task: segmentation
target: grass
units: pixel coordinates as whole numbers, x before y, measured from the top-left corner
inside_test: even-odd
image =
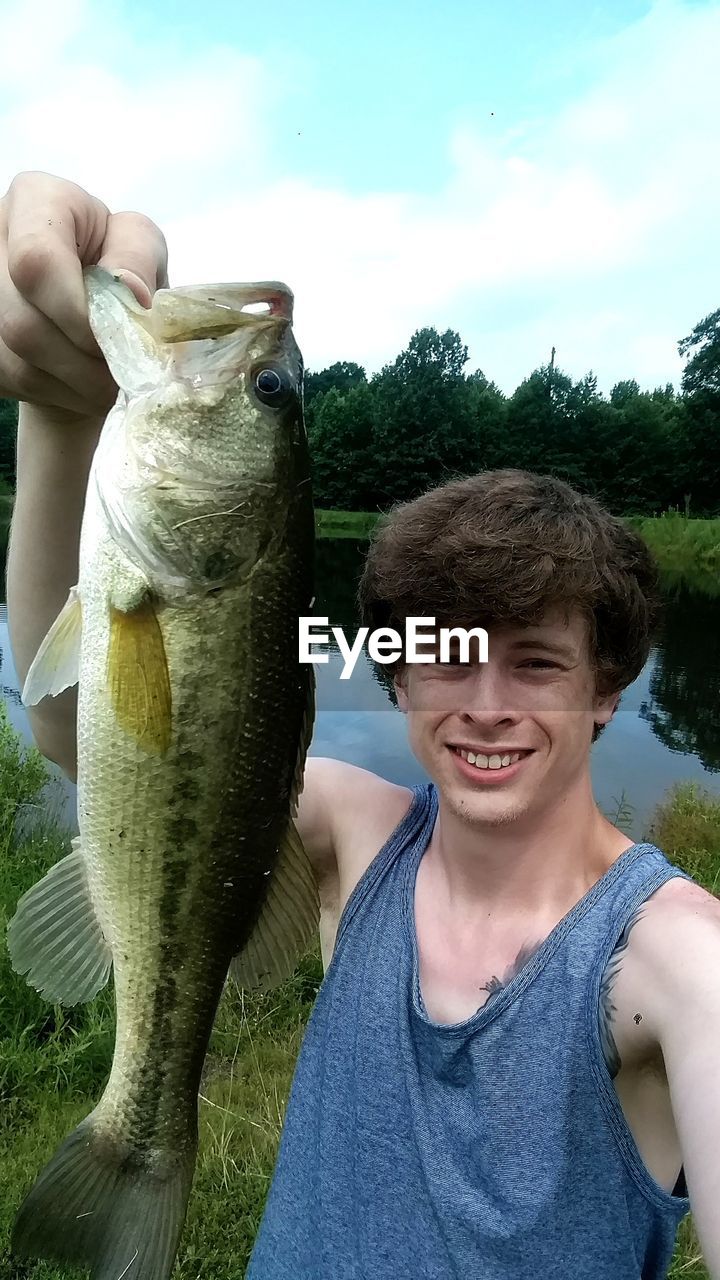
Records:
[[[666,579],[684,579],[711,596],[720,595],[720,519],[696,519],[686,517],[676,510],[671,510],[658,517],[633,517],[628,521],[646,541],[657,559]]]
[[[292,980],[271,994],[249,997],[230,985],[222,998],[203,1075],[200,1105],[201,1135],[200,1154],[187,1220],[173,1280],[239,1280],[245,1270],[268,1190],[296,1057],[322,974],[318,949],[306,956]],[[4,945],[0,950],[0,1162],[4,1192],[0,1200],[0,1280],[65,1280],[73,1273],[43,1264],[21,1265],[11,1259],[8,1248],[10,1227],[17,1207],[42,1166],[100,1096],[110,1064],[113,1042],[113,1001],[108,990],[88,1005],[69,1010],[47,1006],[12,969]],[[67,837],[41,822],[29,829],[17,819],[39,802],[46,771],[37,751],[23,749],[0,704],[0,933],[14,911],[17,900],[69,848]],[[720,801],[685,783],[667,796],[647,833],[676,863],[712,890],[720,883]],[[708,1280],[690,1217],[681,1225],[671,1273],[672,1280]]]
[[[679,866],[711,892],[720,894],[720,799],[710,795],[694,783],[682,783],[672,788],[651,818],[646,837],[661,848],[670,861]],[[691,1213],[680,1226],[669,1280],[711,1280],[703,1263]]]
[[[693,580],[698,588],[713,595],[720,594],[720,519],[690,519],[673,509],[658,517],[627,517],[627,521],[645,538],[667,576]],[[383,516],[382,512],[347,511],[316,509],[316,528],[319,539],[366,539]],[[0,493],[0,548],[5,549],[12,512],[13,496]]]
[[[701,519],[689,518],[673,509],[657,517],[630,516],[625,521],[640,533],[656,556],[665,575],[694,581],[699,588],[713,594],[720,594],[720,519]],[[367,538],[383,514],[379,512],[345,511],[318,509],[316,513],[316,525],[319,538]]]
[[[363,539],[369,536],[378,520],[382,518],[382,512],[350,512],[321,509],[316,509],[316,530],[319,538],[350,538]]]
[[[292,1074],[303,1031],[323,973],[318,949],[305,957],[293,979],[276,992],[250,998],[230,983],[221,1002],[204,1071],[200,1102],[201,1152],[174,1280],[237,1280],[243,1273],[260,1220],[274,1162]],[[43,1165],[100,1096],[109,1071],[114,1041],[114,1006],[110,989],[87,1005],[67,1010],[47,1004],[12,970],[4,943],[0,948],[0,1159],[3,1193],[0,1199],[0,1280],[65,1280],[72,1272],[43,1264],[23,1266],[9,1258],[9,1232],[16,1209]],[[26,836],[15,836],[26,810],[38,804],[47,774],[38,752],[23,749],[0,704],[0,937],[20,896],[69,850],[68,837],[39,821]]]

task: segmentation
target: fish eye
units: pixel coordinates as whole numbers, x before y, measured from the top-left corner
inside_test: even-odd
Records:
[[[254,375],[253,383],[255,392],[262,403],[275,407],[285,403],[292,391],[292,385],[286,372],[271,366],[267,366],[259,369]]]

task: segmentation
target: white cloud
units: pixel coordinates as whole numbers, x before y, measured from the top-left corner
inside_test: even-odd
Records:
[[[7,96],[9,90],[24,95],[57,74],[58,64],[67,54],[74,41],[81,35],[86,7],[85,0],[62,0],[56,4],[49,0],[40,0],[30,8],[20,0],[0,6],[0,26],[5,54],[0,93]]]
[[[263,88],[264,69],[260,61],[221,45],[207,46],[190,56],[174,56],[171,50],[155,50],[154,58],[133,45],[119,15],[87,0],[42,0],[30,7],[20,1],[11,6],[0,4],[0,31],[11,34],[13,48],[33,50],[11,77],[3,74],[0,86],[0,172],[8,177],[21,170],[40,169],[73,179],[115,208],[130,207],[165,215],[173,207],[197,207],[203,186],[224,185],[223,172],[245,174],[256,166],[268,143]]]
[[[488,135],[467,121],[448,140],[453,176],[431,196],[407,192],[359,195],[295,179],[272,181],[273,126],[283,79],[275,65],[224,47],[164,59],[144,52],[144,75],[121,17],[82,0],[44,1],[30,10],[0,6],[2,25],[18,48],[33,48],[31,80],[17,71],[0,89],[0,174],[41,167],[77,180],[114,207],[136,207],[159,220],[169,239],[172,282],[253,278],[285,278],[295,291],[298,338],[312,368],[346,357],[376,368],[403,348],[414,328],[425,323],[457,327],[471,347],[471,361],[509,390],[557,345],[561,365],[576,377],[593,367],[603,388],[631,375],[650,386],[680,377],[676,341],[717,304],[709,273],[720,209],[720,175],[713,163],[720,91],[715,62],[720,38],[720,3],[690,6],[662,0],[641,20],[582,54],[586,89],[553,116],[519,123],[505,135]]]

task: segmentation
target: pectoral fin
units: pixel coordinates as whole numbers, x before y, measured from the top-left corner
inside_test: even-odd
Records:
[[[92,899],[79,838],[72,840],[73,851],[52,867],[43,878],[20,898],[16,911],[7,928],[7,943],[12,965],[48,1001],[71,1005],[92,999],[107,982],[112,962],[112,954],[103,934]]]
[[[279,857],[260,916],[247,944],[231,964],[230,974],[241,986],[251,989],[268,990],[279,985],[292,975],[318,928],[320,916],[320,903],[316,879],[294,823],[290,821],[279,852]],[[297,811],[297,799],[302,790],[305,761],[312,736],[315,710],[315,685],[313,668],[307,665],[304,669],[305,689],[305,709],[300,734],[297,761],[291,788],[290,811],[294,818]]]
[[[118,722],[147,754],[163,755],[170,743],[172,723],[171,687],[162,632],[152,602],[144,601],[133,610],[126,612],[110,606],[110,637],[107,672],[108,689]]]
[[[303,784],[305,764],[313,733],[316,706],[315,701],[315,680],[314,671],[311,665],[306,665],[303,669],[303,677],[306,681],[305,696],[305,707],[303,720],[301,728],[298,754],[291,792],[290,801],[290,811],[293,818],[297,815],[297,800],[303,789]]]
[[[28,671],[21,695],[23,703],[27,706],[35,705],[47,696],[56,696],[78,682],[82,623],[82,611],[76,585],[70,589],[66,603],[44,638]]]
[[[295,826],[290,822],[280,850],[279,860],[273,875],[261,914],[248,942],[230,965],[230,976],[244,988],[259,990],[269,990],[279,985],[292,975],[318,928],[320,913],[319,894],[314,874]]]

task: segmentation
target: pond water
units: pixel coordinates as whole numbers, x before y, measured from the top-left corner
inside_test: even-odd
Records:
[[[613,819],[622,803],[626,813],[620,825],[635,840],[645,836],[650,815],[674,782],[692,780],[720,796],[720,596],[712,597],[683,581],[665,587],[665,620],[661,637],[641,675],[625,692],[615,717],[592,749],[592,779],[598,805]],[[335,757],[370,769],[395,782],[408,785],[425,779],[424,771],[408,749],[404,716],[394,707],[363,651],[350,680],[340,681],[343,660],[337,652],[330,652],[328,665],[317,667],[318,712],[311,754]],[[349,539],[319,541],[317,597],[312,613],[328,616],[332,625],[341,626],[350,640],[356,631],[355,591],[366,544]],[[8,638],[6,608],[0,605],[0,687],[11,721],[26,741],[32,740],[21,699]],[[47,793],[46,805],[56,819],[76,831],[75,788],[51,765],[54,781]]]

